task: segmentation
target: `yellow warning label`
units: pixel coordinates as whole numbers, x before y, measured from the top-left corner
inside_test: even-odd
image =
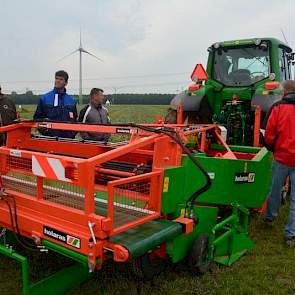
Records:
[[[247,171],[247,163],[245,163],[244,166],[244,173],[248,172]]]
[[[180,217],[184,217],[185,215],[185,208],[182,208],[180,213]]]
[[[164,180],[163,188],[163,192],[168,192],[169,188],[169,177],[165,177]]]
[[[263,91],[262,92],[263,95],[268,95],[269,93],[269,91],[265,90]]]

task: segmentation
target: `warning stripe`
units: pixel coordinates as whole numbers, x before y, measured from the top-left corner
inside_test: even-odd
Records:
[[[51,179],[57,179],[57,177],[53,169],[49,163],[48,162],[46,157],[38,156],[36,156],[36,158],[42,168],[42,169],[45,173],[46,177],[50,178]]]
[[[40,165],[35,156],[32,156],[32,170],[33,174],[34,174],[38,176],[44,177],[46,176],[43,170]]]
[[[63,162],[59,160],[54,158],[47,158],[49,165],[52,167],[57,178],[57,179],[62,180],[70,180],[65,177],[65,170],[64,163],[61,163]]]
[[[71,179],[65,177],[65,167],[67,166],[67,162],[58,159],[46,157],[38,155],[33,155],[32,158],[32,171],[35,175],[52,179],[60,180],[65,181],[71,181]]]

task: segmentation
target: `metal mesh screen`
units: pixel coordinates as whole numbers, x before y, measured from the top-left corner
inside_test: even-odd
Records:
[[[6,159],[7,161],[7,166],[9,170],[13,169],[22,170],[30,172],[32,172],[32,161],[31,159],[18,157],[8,155]]]
[[[32,196],[36,197],[36,177],[19,173],[13,172],[9,172],[5,175],[2,175],[1,177],[3,185],[4,188],[12,190],[18,192],[26,194]]]
[[[51,180],[44,179],[43,188],[44,186],[44,200],[56,203],[69,207],[81,210],[84,210],[84,197],[85,197],[83,188],[69,183],[64,183],[59,181]]]
[[[4,188],[14,191],[26,194],[32,196],[36,196],[36,177],[33,175],[27,175],[32,173],[32,161],[31,159],[14,156],[9,155],[5,155],[5,167],[2,167],[2,173],[4,173],[1,177],[2,183]]]
[[[150,180],[143,180],[119,185],[114,187],[114,228],[130,223],[154,213],[153,211],[146,209],[150,198]]]

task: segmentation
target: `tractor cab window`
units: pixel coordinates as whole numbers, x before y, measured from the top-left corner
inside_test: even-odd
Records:
[[[265,42],[263,47],[259,46],[250,46],[230,48],[222,47],[215,50],[214,59],[214,64],[213,75],[214,79],[218,81],[227,86],[249,86],[268,77],[270,72],[270,67],[269,52],[268,47]]]

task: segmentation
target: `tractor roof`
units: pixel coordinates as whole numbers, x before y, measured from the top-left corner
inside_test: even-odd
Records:
[[[257,40],[259,42],[258,40],[267,41],[271,42],[272,45],[280,45],[285,47],[289,49],[290,53],[292,50],[289,45],[275,38],[270,38],[264,37],[266,38],[257,38],[241,39],[226,41],[219,42],[215,43],[216,44],[218,44],[223,47],[231,46],[235,46],[256,44]],[[214,46],[214,43],[213,45]]]

